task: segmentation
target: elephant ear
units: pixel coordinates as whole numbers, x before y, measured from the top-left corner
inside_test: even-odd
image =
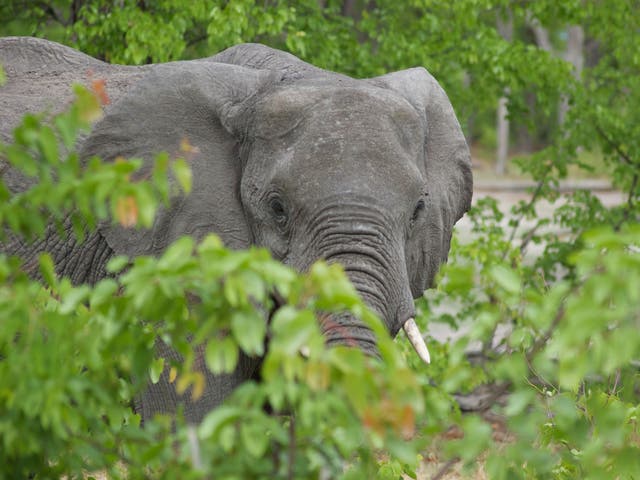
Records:
[[[426,260],[427,277],[424,282],[427,285],[431,284],[439,263],[446,261],[449,249],[453,226],[470,207],[473,188],[470,153],[461,128],[447,95],[435,79],[424,68],[418,67],[385,75],[369,80],[375,85],[391,89],[401,95],[414,107],[425,123],[424,164],[419,166],[425,174],[430,207],[427,236],[422,247]],[[437,250],[441,255],[433,255]]]
[[[86,158],[96,155],[107,161],[120,157],[144,159],[144,165],[139,175],[144,177],[150,173],[155,155],[160,152],[167,152],[171,157],[186,156],[192,169],[193,179],[191,192],[172,199],[169,206],[160,209],[151,229],[126,228],[113,224],[103,225],[100,230],[115,253],[128,255],[157,254],[182,235],[191,235],[198,238],[215,231],[230,248],[244,248],[250,244],[250,233],[239,198],[241,163],[238,156],[238,146],[244,131],[243,113],[254,98],[274,81],[275,73],[267,70],[258,70],[232,65],[198,61],[188,61],[156,66],[110,109],[102,120],[97,124],[83,145],[81,155]],[[191,146],[190,153],[180,152],[185,140]]]

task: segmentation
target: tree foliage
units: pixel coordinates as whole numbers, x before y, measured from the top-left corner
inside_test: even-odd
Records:
[[[584,0],[520,2],[501,0],[340,2],[335,0],[213,1],[109,2],[104,0],[39,2],[30,9],[15,0],[0,5],[0,33],[41,34],[112,62],[146,63],[204,56],[241,41],[259,41],[289,51],[316,65],[363,77],[423,64],[442,82],[472,139],[481,139],[498,97],[508,90],[510,119],[537,136],[543,149],[515,161],[517,169],[536,183],[529,199],[516,205],[507,220],[494,199],[478,200],[470,213],[471,235],[455,237],[449,263],[442,269],[438,286],[418,302],[420,325],[441,320],[468,332],[446,346],[431,342],[432,366],[419,365],[404,339],[392,344],[337,268],[320,264],[301,276],[274,262],[265,251],[228,252],[214,236],[197,245],[183,238],[158,258],[114,259],[109,267],[115,275],[92,286],[75,286],[54,274],[49,256],[40,257],[41,284],[27,278],[18,260],[0,256],[0,473],[7,477],[71,478],[105,468],[112,477],[193,478],[399,478],[402,473],[415,479],[420,456],[431,452],[472,467],[480,457],[489,478],[634,478],[639,476],[640,322],[640,206],[640,67],[637,2]],[[189,176],[184,163],[160,154],[151,180],[132,184],[127,178],[139,165],[136,160],[80,165],[72,147],[77,136],[98,111],[94,96],[80,89],[72,110],[53,119],[29,115],[15,133],[14,143],[0,147],[1,156],[40,182],[33,189],[12,198],[0,183],[0,225],[13,233],[37,238],[49,219],[58,219],[73,205],[77,236],[110,217],[122,223],[149,224],[158,205],[169,197],[168,171],[182,179],[181,188],[189,190]],[[265,356],[260,383],[248,382],[196,429],[159,417],[141,428],[129,405],[146,382],[168,367],[179,389],[200,395],[203,379],[193,367],[196,343],[202,345],[207,365],[216,373],[233,369],[240,351]],[[358,351],[324,348],[315,320],[316,312],[347,308],[371,324],[377,333],[383,362],[366,359]],[[585,68],[577,79],[568,63],[534,44],[530,27],[534,21],[550,30],[553,43],[562,46],[567,25],[582,25],[590,46]],[[592,191],[580,190],[566,196],[559,191],[559,181],[580,170],[607,177],[624,195],[624,203],[606,207]],[[458,396],[491,384],[486,408],[503,419],[510,440],[497,444],[483,415],[461,412]],[[166,365],[153,357],[153,340],[159,334],[185,357],[184,364]],[[286,301],[267,329],[261,312],[272,307],[270,292],[276,290]],[[514,39],[507,42],[496,30],[496,18],[507,15],[513,20]],[[539,202],[558,202],[553,219],[537,217]],[[570,107],[562,124],[557,121],[557,105],[565,97]],[[466,352],[474,344],[481,344],[480,360],[471,361]],[[602,158],[602,162],[584,162],[585,151]],[[464,433],[453,440],[445,434],[454,426]],[[309,347],[309,359],[298,354],[302,346]]]

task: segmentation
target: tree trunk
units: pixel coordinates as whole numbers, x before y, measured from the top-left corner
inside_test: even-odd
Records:
[[[509,131],[510,127],[508,117],[507,96],[499,97],[497,111],[497,123],[496,132],[497,140],[496,163],[495,170],[497,175],[504,175],[506,171],[506,166],[508,154],[509,138]]]
[[[537,19],[535,19],[530,22],[530,24],[536,40],[537,45],[542,49],[548,52],[553,53],[553,48],[550,39],[548,31],[546,28],[542,27]]]
[[[349,16],[357,20],[359,16],[359,13],[357,9],[357,0],[344,0],[342,7],[342,12],[341,12],[344,17]]]
[[[508,117],[508,110],[507,106],[508,102],[507,96],[509,93],[508,89],[505,89],[504,95],[498,99],[497,114],[496,139],[497,139],[496,161],[495,170],[497,175],[504,175],[506,171],[509,145],[509,133],[510,127]],[[506,18],[497,17],[497,27],[499,32],[506,41],[511,41],[513,33],[513,19],[510,10]]]
[[[474,130],[475,126],[476,114],[473,109],[468,115],[466,122],[466,131],[465,136],[466,140],[469,145],[473,142],[474,136]],[[464,71],[463,74],[463,83],[466,90],[472,89],[472,81],[471,77],[468,72]]]
[[[555,51],[550,39],[548,30],[541,25],[537,19],[532,19],[529,24],[535,36],[537,45],[544,50],[561,57],[568,62],[572,64],[574,77],[579,80],[584,64],[584,31],[581,25],[572,25],[567,28],[567,44],[564,52],[559,52]],[[558,124],[562,125],[566,117],[569,107],[567,95],[563,95],[558,106]]]

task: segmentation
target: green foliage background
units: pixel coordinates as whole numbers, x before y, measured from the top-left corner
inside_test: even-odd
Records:
[[[640,474],[639,400],[640,396],[640,206],[640,46],[638,2],[630,0],[501,1],[497,0],[347,2],[343,1],[177,1],[6,1],[0,7],[0,34],[35,34],[66,43],[106,61],[137,64],[207,56],[241,41],[258,41],[289,51],[317,65],[362,78],[422,64],[441,81],[472,141],[492,125],[496,99],[508,91],[511,120],[537,139],[539,151],[515,161],[520,174],[536,181],[530,199],[514,207],[509,222],[491,198],[477,203],[469,214],[473,234],[456,240],[437,287],[418,302],[422,327],[434,320],[473,326],[460,340],[447,345],[431,344],[433,365],[419,365],[404,340],[390,342],[336,267],[318,266],[301,277],[270,259],[264,251],[227,252],[213,236],[198,245],[183,238],[158,259],[139,258],[121,275],[92,286],[75,286],[55,276],[49,256],[39,259],[43,284],[27,279],[18,260],[0,255],[0,477],[75,478],[104,468],[113,478],[399,478],[402,473],[416,479],[420,457],[434,453],[473,468],[479,458],[489,478],[637,478]],[[184,163],[159,155],[152,181],[133,184],[127,180],[138,162],[80,165],[74,152],[60,153],[57,140],[70,148],[98,107],[91,93],[78,89],[75,107],[54,119],[29,115],[16,131],[14,144],[1,146],[0,155],[41,182],[34,189],[12,198],[0,182],[0,225],[30,238],[42,234],[45,224],[75,205],[76,235],[110,215],[118,220],[123,199],[135,199],[141,225],[149,223],[158,204],[170,193],[166,174],[173,170],[186,191],[191,183]],[[262,383],[248,382],[196,429],[160,417],[141,429],[129,406],[134,395],[164,368],[173,368],[178,386],[197,395],[203,380],[191,367],[194,353],[188,335],[205,345],[207,365],[215,371],[228,371],[236,363],[239,349],[251,354],[266,354]],[[313,312],[330,309],[350,309],[378,330],[383,363],[367,359],[355,351],[323,348]],[[591,191],[579,190],[566,197],[552,220],[560,229],[546,229],[549,220],[536,218],[538,202],[560,200],[559,181],[580,170],[609,178],[626,201],[608,208]],[[562,49],[567,25],[582,25],[593,50],[579,79],[574,77],[570,64],[533,44],[530,28],[532,20],[547,28],[557,49]],[[491,384],[488,411],[503,418],[510,440],[496,444],[484,414],[462,413],[454,396]],[[185,364],[168,366],[153,358],[153,339],[160,334],[185,356]],[[288,300],[267,331],[255,301],[268,309],[274,287]],[[513,19],[514,39],[506,42],[496,30],[497,17]],[[481,360],[470,362],[464,350],[475,340],[484,345]],[[571,105],[564,123],[557,122],[558,103],[565,97]],[[509,334],[497,346],[492,343],[498,325],[510,325]],[[128,265],[128,259],[116,259],[109,265],[114,274]],[[302,345],[310,345],[309,360],[297,354]],[[584,152],[603,160],[585,164]],[[533,221],[534,228],[522,232],[522,220]],[[452,426],[465,433],[450,439]],[[268,400],[274,411],[268,415],[262,407]],[[452,313],[441,315],[439,305],[447,305]],[[270,339],[268,352],[262,351],[266,334]]]

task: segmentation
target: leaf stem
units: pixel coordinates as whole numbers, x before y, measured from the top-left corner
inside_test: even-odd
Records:
[[[292,414],[290,418],[289,429],[289,440],[288,463],[288,471],[287,478],[290,480],[294,480],[294,473],[295,457],[296,447],[295,424],[295,416]]]

